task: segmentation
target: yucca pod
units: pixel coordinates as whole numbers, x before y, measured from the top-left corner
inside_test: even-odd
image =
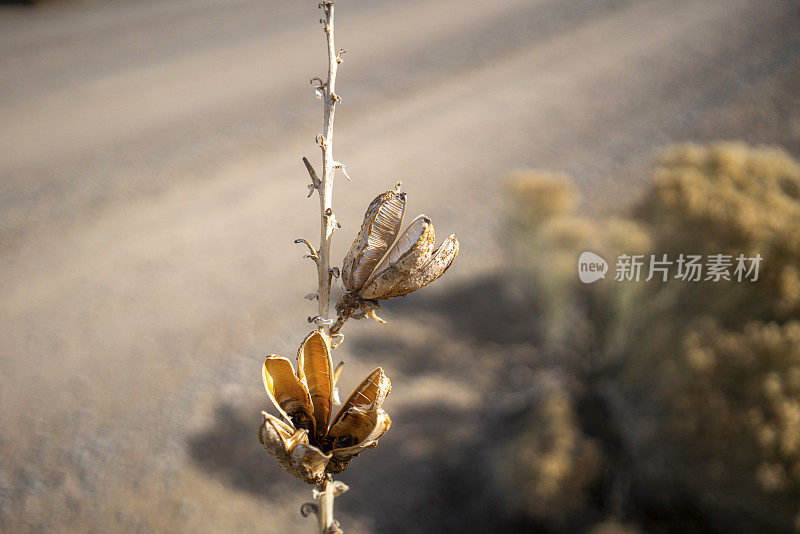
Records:
[[[324,336],[317,331],[313,331],[303,341],[298,352],[298,378],[304,382],[310,395],[315,423],[315,431],[314,436],[318,439],[325,435],[332,410],[334,383],[332,364],[328,344]]]
[[[391,420],[388,414],[382,408],[378,408],[364,415],[363,422],[358,426],[357,431],[372,428],[366,435],[361,434],[360,440],[355,446],[336,448],[331,451],[331,456],[325,469],[331,473],[337,473],[343,471],[353,459],[366,449],[376,447],[379,439],[391,428]]]
[[[382,435],[390,428],[391,420],[381,406],[391,389],[391,383],[380,367],[369,375],[351,394],[342,406],[332,422],[330,429],[326,438],[334,456],[340,458],[344,458],[355,455],[367,448],[373,446]]]
[[[393,191],[388,191],[377,196],[370,204],[367,210],[360,230],[343,262],[341,279],[346,289],[352,292],[358,291],[362,287],[395,240],[400,231],[405,209],[406,199],[406,194]]]
[[[301,472],[301,478],[311,483],[318,483],[324,476],[328,464],[332,456],[323,452],[315,446],[305,443],[298,443],[291,451],[290,455],[294,463]]]
[[[410,274],[424,265],[430,259],[435,239],[435,231],[430,219],[424,215],[420,215],[410,224],[408,228],[394,244],[359,292],[360,297],[366,299],[379,299],[384,298],[385,294]]]
[[[319,483],[324,477],[327,465],[332,456],[309,444],[307,430],[297,430],[291,426],[266,412],[262,412],[264,421],[259,430],[259,440],[267,451],[274,455],[283,469],[295,476],[313,484]]]
[[[459,251],[459,243],[457,238],[457,234],[452,234],[446,239],[432,255],[428,261],[419,268],[413,271],[394,286],[389,291],[383,295],[383,299],[406,295],[428,285],[443,275],[453,262]]]
[[[313,404],[306,385],[296,376],[289,360],[277,355],[271,355],[266,358],[262,368],[264,385],[268,395],[278,410],[287,420],[291,421],[295,428],[307,430],[311,435],[315,435],[315,422]]]

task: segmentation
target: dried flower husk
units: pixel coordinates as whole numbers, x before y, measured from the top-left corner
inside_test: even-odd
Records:
[[[370,424],[363,424],[358,430],[362,430],[371,426],[372,430],[361,439],[356,445],[334,449],[331,451],[332,457],[329,461],[327,471],[331,473],[337,473],[343,471],[349,464],[354,459],[362,452],[367,449],[376,447],[378,443],[378,439],[384,435],[389,429],[391,425],[391,420],[386,412],[382,408],[378,408],[365,416],[365,421],[370,421]]]
[[[291,363],[287,358],[276,355],[271,355],[266,358],[263,367],[263,379],[266,391],[272,401],[284,417],[291,421],[295,428],[301,428],[315,434],[315,425],[314,410],[311,398],[306,385],[296,376]]]
[[[364,450],[376,446],[378,439],[391,427],[391,420],[381,406],[391,389],[391,382],[380,367],[369,375],[351,394],[342,406],[332,423],[327,436],[334,459],[329,467],[329,472],[337,472],[343,470],[351,460]]]
[[[319,449],[309,444],[307,431],[301,429],[297,430],[279,419],[265,412],[261,412],[265,420],[259,430],[259,440],[268,452],[274,455],[283,469],[293,475],[311,484],[317,484],[323,480],[327,467],[332,455],[324,453]]]
[[[326,434],[333,405],[333,399],[334,385],[332,364],[329,347],[325,337],[316,330],[305,338],[298,352],[298,376],[306,385],[311,400],[315,424],[314,434],[318,439]]]
[[[342,268],[342,278],[346,291],[336,305],[339,316],[331,331],[337,333],[348,317],[359,319],[367,316],[384,323],[375,313],[376,309],[380,309],[379,300],[406,295],[431,283],[442,275],[449,268],[459,251],[458,235],[452,234],[434,252],[435,232],[431,219],[424,215],[419,215],[397,239],[405,208],[405,194],[388,191],[375,198],[368,208],[360,232],[344,260]]]
[[[399,234],[405,210],[406,194],[393,191],[387,191],[377,196],[370,204],[365,214],[361,228],[357,236],[343,262],[342,271],[342,281],[347,291],[358,291],[362,287],[395,240]]]
[[[390,428],[391,420],[381,406],[391,388],[390,382],[380,367],[372,372],[351,394],[328,426],[336,383],[331,368],[330,349],[326,338],[319,332],[313,332],[304,339],[298,352],[298,370],[295,376],[290,362],[285,358],[275,355],[268,356],[263,367],[265,387],[270,398],[286,421],[264,413],[264,422],[259,432],[259,438],[265,449],[275,456],[284,470],[310,483],[318,483],[326,472],[341,472],[361,451],[375,446],[379,438]]]
[[[377,368],[354,390],[342,406],[333,421],[328,435],[332,448],[350,447],[362,442],[373,429],[375,425],[374,414],[381,406],[391,389],[391,383],[381,368]],[[341,438],[354,437],[352,441]]]
[[[435,240],[435,233],[433,225],[428,217],[420,215],[410,224],[408,228],[391,248],[360,291],[359,295],[366,299],[380,299],[393,287],[398,284],[412,272],[416,270],[426,263],[430,257]]]
[[[445,240],[426,263],[402,279],[380,298],[386,299],[398,296],[404,296],[410,293],[428,285],[443,275],[453,262],[459,251],[459,243],[457,239],[457,234],[452,234]]]

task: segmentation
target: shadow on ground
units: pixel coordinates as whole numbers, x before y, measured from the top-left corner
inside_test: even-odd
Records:
[[[423,313],[433,313],[446,320],[449,328],[457,335],[466,336],[472,341],[480,343],[493,343],[505,345],[530,342],[534,340],[538,326],[530,306],[521,299],[516,299],[501,276],[493,275],[480,278],[470,283],[463,284],[448,292],[431,294],[425,292],[413,293],[405,297],[392,300],[385,305],[394,314],[401,314],[405,316],[412,316]]]
[[[276,462],[265,461],[265,453],[257,438],[260,417],[258,409],[251,412],[238,411],[228,404],[221,404],[216,408],[213,426],[191,437],[188,443],[189,452],[193,460],[206,472],[240,490],[270,498],[276,497],[281,491],[285,491],[289,479]]]

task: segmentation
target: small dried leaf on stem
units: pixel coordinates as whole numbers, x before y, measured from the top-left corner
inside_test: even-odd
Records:
[[[303,157],[302,160],[309,174],[313,185],[316,189],[321,183],[318,177],[316,171],[313,166],[306,157]]]
[[[318,261],[319,256],[316,250],[311,243],[307,239],[299,238],[294,241],[295,244],[303,244],[307,246],[309,250],[308,254],[304,255],[304,258],[310,258],[315,261]]]
[[[348,181],[352,181],[348,173],[347,173],[345,165],[340,162],[336,161],[338,162],[334,162],[334,170],[339,169],[341,169],[342,172],[345,177]]]

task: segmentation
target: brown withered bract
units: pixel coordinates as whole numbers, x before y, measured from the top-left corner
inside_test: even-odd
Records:
[[[456,234],[450,235],[439,248],[434,251],[435,233],[432,221],[424,215],[418,216],[398,239],[405,208],[405,195],[391,190],[376,196],[367,209],[362,226],[343,263],[342,278],[346,291],[337,304],[337,311],[340,317],[331,332],[336,332],[346,317],[374,316],[375,310],[380,308],[378,301],[407,294],[427,285],[441,276],[451,265],[459,250],[459,245]]]
[[[264,384],[269,397],[286,421],[262,411],[264,421],[259,432],[259,439],[266,450],[275,456],[284,470],[309,483],[318,484],[328,473],[339,473],[363,450],[376,446],[379,438],[389,429],[391,422],[382,405],[391,388],[391,384],[381,368],[376,369],[357,387],[328,425],[332,409],[335,381],[330,358],[330,349],[324,336],[316,331],[308,335],[298,351],[298,370],[296,375],[289,360],[277,355],[267,356],[263,368]]]

